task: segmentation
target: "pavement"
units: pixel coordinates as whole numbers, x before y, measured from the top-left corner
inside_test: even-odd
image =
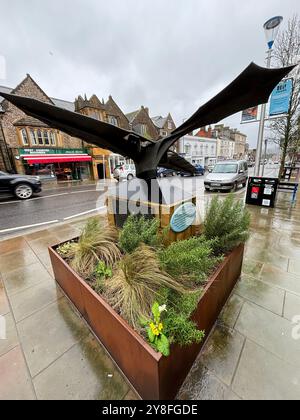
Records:
[[[251,236],[247,244],[242,276],[208,340],[179,393],[178,399],[222,400],[255,399],[300,399],[300,327],[300,275],[300,202],[292,207],[289,194],[280,193],[276,209],[249,208],[252,214]],[[135,399],[139,398],[99,342],[92,335],[84,321],[55,284],[47,247],[56,243],[65,241],[78,235],[84,221],[72,221],[0,242],[0,315],[5,317],[7,329],[6,340],[0,340],[0,399],[71,399],[110,400]]]

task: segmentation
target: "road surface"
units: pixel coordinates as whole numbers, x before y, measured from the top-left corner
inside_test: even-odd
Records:
[[[14,197],[8,196],[1,196],[0,201],[0,238],[12,234],[24,233],[24,231],[65,221],[69,221],[78,217],[99,212],[105,212],[105,192],[103,184],[99,183],[97,187],[95,184],[83,186],[59,188],[51,190],[45,190],[41,194],[30,200],[24,201],[17,201]],[[204,177],[188,178],[173,177],[169,178],[165,178],[162,182],[178,181],[186,191],[195,193],[199,197],[204,196]],[[265,170],[265,176],[276,176],[276,167],[267,166]],[[243,198],[245,192],[245,188],[236,193]],[[252,175],[254,169],[250,168],[249,175]]]

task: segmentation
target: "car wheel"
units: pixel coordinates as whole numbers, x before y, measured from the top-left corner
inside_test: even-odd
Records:
[[[133,179],[135,177],[131,174],[130,173],[127,177],[127,179],[128,181]]]
[[[210,188],[206,187],[205,188],[206,192],[210,192]]]
[[[235,192],[238,190],[238,184],[236,181],[233,187],[232,191]]]
[[[28,184],[19,184],[15,187],[14,192],[15,195],[18,199],[23,200],[30,199],[32,196],[33,195],[33,191],[32,187]]]

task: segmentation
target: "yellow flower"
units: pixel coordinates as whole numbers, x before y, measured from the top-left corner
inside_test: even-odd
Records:
[[[163,324],[161,323],[160,322],[158,328],[160,332],[163,330]]]
[[[161,335],[160,334],[160,330],[161,331],[154,323],[150,323],[150,327],[153,334],[157,336]]]

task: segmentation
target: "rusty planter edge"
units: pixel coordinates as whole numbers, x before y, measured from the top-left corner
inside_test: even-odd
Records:
[[[75,273],[72,269],[57,253],[55,246],[49,248],[50,256],[56,282],[57,282],[85,319],[94,333],[105,347],[126,377],[143,399],[152,400],[166,400],[174,399],[205,342],[186,347],[181,347],[173,344],[170,357],[164,357],[158,353],[113,310],[102,297],[95,293],[89,285]],[[207,338],[229,296],[241,274],[244,250],[244,245],[240,245],[227,255],[224,260],[210,277],[192,319],[197,323],[199,329],[204,330]]]

